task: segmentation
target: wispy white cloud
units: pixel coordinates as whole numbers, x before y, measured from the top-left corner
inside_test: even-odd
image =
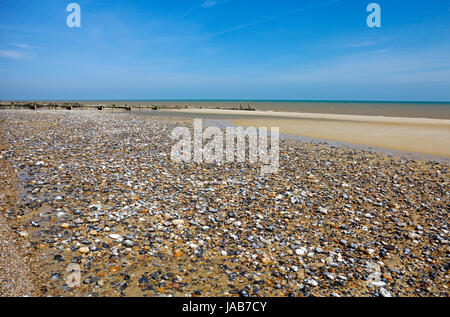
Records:
[[[369,84],[380,83],[399,84],[422,83],[441,83],[450,84],[450,63],[444,52],[448,51],[448,47],[437,47],[432,50],[426,50],[411,52],[396,52],[389,50],[377,50],[356,54],[351,54],[316,63],[315,65],[302,66],[292,69],[290,73],[281,75],[278,79],[280,82],[285,81],[297,83],[320,83],[325,84],[336,83],[364,83]]]
[[[228,33],[244,29],[261,24],[270,22],[277,19],[298,13],[310,10],[316,8],[325,6],[333,4],[342,1],[340,0],[333,0],[325,2],[317,3],[309,6],[286,12],[279,15],[270,17],[257,21],[251,23],[234,26],[219,32],[210,35],[209,37],[214,37],[222,35]],[[206,0],[209,1],[214,1],[212,0]]]
[[[0,57],[14,59],[20,59],[24,57],[24,55],[22,52],[14,50],[0,50]]]
[[[207,0],[203,2],[201,6],[201,7],[205,8],[209,8],[215,6],[217,3],[217,1],[213,0]]]
[[[202,3],[201,7],[204,8],[211,8],[217,5],[226,3],[230,1],[231,0],[206,0]]]
[[[13,43],[13,45],[19,48],[26,49],[31,49],[31,46],[27,45],[29,44],[23,43]]]
[[[187,10],[183,15],[183,17],[185,17],[189,16],[195,11],[198,9],[209,9],[221,4],[224,4],[231,1],[232,0],[204,0],[200,6],[201,7],[192,7]]]

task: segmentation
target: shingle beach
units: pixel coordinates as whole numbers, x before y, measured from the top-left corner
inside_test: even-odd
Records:
[[[260,176],[260,165],[247,163],[205,164],[181,164],[171,160],[171,131],[176,126],[192,126],[192,120],[141,116],[119,111],[1,110],[0,115],[0,185],[0,252],[0,295],[79,296],[364,296],[449,296],[449,238],[448,225],[450,202],[448,163],[397,158],[356,148],[329,147],[286,139],[280,140],[280,167],[278,173]],[[71,264],[79,265],[81,275],[80,286],[71,287],[66,279]],[[7,269],[12,263],[17,272]]]

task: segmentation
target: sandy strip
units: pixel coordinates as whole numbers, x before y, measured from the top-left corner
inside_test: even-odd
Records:
[[[1,214],[0,217],[0,297],[10,297],[35,296],[34,286],[31,271],[19,247],[17,246],[16,235],[9,227],[6,220]]]
[[[282,133],[309,137],[385,148],[402,151],[450,157],[450,120],[417,118],[385,117],[369,116],[302,113],[254,111],[241,111],[206,109],[184,109],[174,111],[195,114],[215,114],[235,116],[242,116],[242,118],[231,119],[232,123],[239,126],[278,127]]]
[[[16,210],[14,203],[16,201],[15,184],[15,178],[14,171],[7,160],[3,159],[0,154],[0,297],[36,296],[36,291],[31,270],[22,252],[22,241],[17,241],[19,236],[15,231],[10,228],[10,225],[4,215],[7,210]],[[0,144],[0,153],[5,148]]]

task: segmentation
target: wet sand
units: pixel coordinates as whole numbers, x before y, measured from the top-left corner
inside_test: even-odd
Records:
[[[346,115],[301,113],[250,111],[238,111],[191,109],[173,111],[191,114],[232,115],[232,123],[238,126],[279,127],[282,133],[334,141],[346,142],[356,144],[385,148],[395,150],[450,157],[450,120],[413,118]],[[238,113],[240,118],[234,117]]]

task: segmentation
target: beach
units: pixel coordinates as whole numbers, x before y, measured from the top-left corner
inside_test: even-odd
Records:
[[[311,113],[329,114],[394,117],[417,118],[442,119],[450,119],[450,102],[380,102],[360,101],[317,101],[273,100],[230,100],[226,99],[222,100],[218,99],[204,100],[185,100],[181,99],[179,100],[61,100],[57,101],[53,100],[42,101],[52,103],[58,102],[63,103],[81,103],[87,105],[103,105],[106,107],[110,107],[114,105],[129,106],[136,108],[150,109],[154,107],[163,108],[179,108],[212,110],[223,109],[241,109],[251,108],[257,111],[272,112]]]
[[[237,126],[278,127],[282,133],[326,140],[330,140],[377,147],[409,152],[413,152],[446,157],[450,157],[450,120],[442,119],[413,118],[372,116],[350,115],[309,113],[278,112],[256,111],[235,111],[208,109],[184,109],[180,110],[172,110],[173,112],[190,114],[231,116],[231,122]]]
[[[169,138],[175,126],[192,128],[192,118],[176,118],[140,115],[125,111],[1,110],[0,129],[2,144],[0,159],[10,172],[1,174],[2,183],[14,199],[1,199],[0,212],[8,223],[12,237],[18,241],[23,259],[33,277],[33,288],[39,296],[126,296],[172,297],[237,296],[241,297],[374,296],[448,296],[448,238],[449,172],[447,163],[394,157],[355,147],[332,147],[284,138],[280,140],[280,164],[278,172],[262,177],[260,173],[261,163],[227,163],[221,164],[177,163],[169,158],[174,141]],[[67,279],[73,265],[79,269],[80,283],[74,287]]]

